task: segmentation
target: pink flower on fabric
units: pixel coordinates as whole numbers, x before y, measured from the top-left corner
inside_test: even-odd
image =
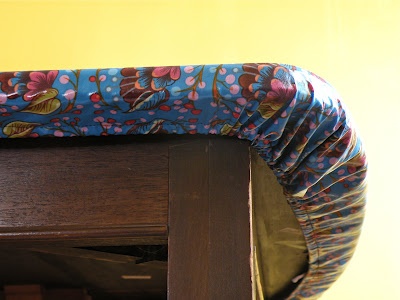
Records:
[[[168,75],[172,80],[176,80],[179,79],[180,75],[180,68],[175,66],[176,67],[157,67],[153,69],[152,76],[155,77],[162,77]]]
[[[151,85],[152,89],[156,90],[160,90],[164,88],[180,78],[181,74],[180,68],[178,67],[155,67],[152,72],[151,75],[152,76]]]
[[[30,80],[27,84],[27,87],[29,91],[24,95],[24,100],[29,101],[33,100],[34,97],[39,94],[44,92],[48,89],[51,88],[58,74],[58,71],[50,71],[46,72],[31,72],[29,75]]]

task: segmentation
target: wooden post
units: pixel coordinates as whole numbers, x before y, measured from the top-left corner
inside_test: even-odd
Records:
[[[183,299],[252,299],[251,264],[251,224],[249,202],[250,165],[248,144],[234,139],[206,139],[183,142],[170,147],[169,218],[168,296],[168,300]]]

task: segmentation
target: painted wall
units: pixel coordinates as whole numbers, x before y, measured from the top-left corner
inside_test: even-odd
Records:
[[[364,138],[370,161],[368,212],[362,237],[356,254],[344,275],[324,296],[323,300],[352,299],[400,299],[400,247],[399,234],[396,229],[400,227],[400,197],[397,191],[399,177],[399,145],[400,77],[398,72],[400,65],[400,1],[392,0],[265,0],[261,1],[243,0],[188,0],[80,1],[74,0],[44,1],[0,0],[1,41],[0,46],[0,71],[14,70],[111,67],[212,63],[257,62],[279,62],[297,65],[312,70],[331,82],[341,93],[355,120]]]

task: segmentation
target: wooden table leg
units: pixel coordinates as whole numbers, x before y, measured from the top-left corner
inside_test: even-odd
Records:
[[[184,141],[170,147],[169,204],[169,246],[168,269],[168,299],[252,299],[251,260],[251,224],[249,198],[250,168],[248,143],[228,138],[226,139],[204,139],[192,141]]]

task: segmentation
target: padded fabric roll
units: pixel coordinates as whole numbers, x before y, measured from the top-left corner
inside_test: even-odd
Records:
[[[308,272],[288,299],[316,299],[340,276],[355,250],[364,217],[367,163],[363,147],[347,111],[335,90],[326,81],[312,73],[294,66],[265,63],[244,64],[149,67],[113,69],[9,72],[0,73],[0,138],[26,138],[155,134],[201,134],[226,135],[248,140],[273,171],[282,187],[287,200],[299,222],[308,248],[309,260]]]

